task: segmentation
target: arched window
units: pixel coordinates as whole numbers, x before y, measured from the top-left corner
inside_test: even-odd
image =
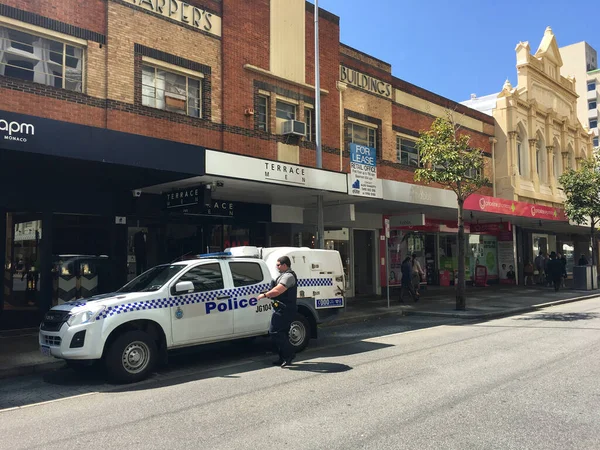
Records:
[[[546,156],[545,154],[546,150],[545,146],[540,136],[539,135],[536,144],[536,163],[537,167],[536,167],[539,179],[539,181],[543,183],[547,183],[548,179],[547,177]]]
[[[522,154],[522,142],[520,136],[518,136],[517,139],[517,154],[518,174],[522,176],[524,172],[523,173]]]
[[[553,157],[554,158],[553,163],[553,168],[554,174],[553,174],[556,180],[562,175],[563,169],[562,170],[561,152],[560,145],[559,147],[558,142],[555,141]]]
[[[516,160],[520,176],[527,178],[529,178],[530,174],[529,167],[530,167],[529,160],[530,151],[529,150],[527,135],[523,126],[520,123],[517,130],[518,132],[517,136],[516,149]]]

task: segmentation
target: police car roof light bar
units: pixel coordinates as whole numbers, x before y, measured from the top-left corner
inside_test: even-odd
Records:
[[[215,252],[213,253],[200,254],[196,256],[200,259],[211,258],[231,258],[233,253],[229,252]]]

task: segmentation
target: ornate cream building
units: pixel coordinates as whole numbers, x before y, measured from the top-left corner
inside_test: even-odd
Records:
[[[563,203],[564,196],[559,188],[558,178],[567,167],[577,167],[582,159],[591,157],[592,137],[588,129],[583,127],[577,118],[577,105],[576,80],[572,77],[560,76],[563,63],[555,37],[549,26],[536,53],[532,55],[529,42],[520,42],[516,48],[518,83],[514,88],[507,79],[500,93],[480,98],[472,97],[465,105],[492,114],[496,122],[495,175],[495,190],[498,197],[557,207]]]

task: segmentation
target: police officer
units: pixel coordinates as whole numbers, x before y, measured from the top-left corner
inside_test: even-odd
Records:
[[[279,359],[273,362],[274,365],[280,365],[282,368],[290,365],[295,357],[294,349],[289,340],[289,332],[291,324],[295,317],[297,310],[297,276],[291,269],[291,262],[288,256],[283,256],[277,260],[276,264],[280,274],[276,279],[271,282],[271,289],[267,292],[258,296],[259,300],[266,297],[274,300],[275,310],[272,316],[269,333],[273,342],[279,353]]]

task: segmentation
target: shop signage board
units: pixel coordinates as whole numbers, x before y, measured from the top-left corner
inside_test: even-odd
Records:
[[[492,233],[494,234],[502,232],[507,232],[512,231],[512,224],[509,222],[499,222],[495,223],[481,223],[483,224],[475,223],[470,223],[469,226],[472,233]]]
[[[425,224],[425,215],[421,213],[421,214],[396,215],[389,217],[391,227],[424,226]]]
[[[545,220],[560,221],[569,221],[563,209],[534,204],[526,202],[513,201],[499,198],[473,194],[467,198],[464,204],[464,209],[467,210],[487,212]]]
[[[307,167],[294,164],[245,156],[213,150],[206,150],[206,174],[216,176],[281,185],[342,193],[346,194],[348,190],[346,174]]]
[[[350,152],[350,173],[348,179],[348,191],[351,195],[374,198],[382,198],[382,187],[381,180],[377,179],[376,153],[376,149],[354,143],[349,144]]]
[[[184,208],[197,205],[204,200],[205,187],[201,185],[182,189],[175,190],[164,194],[166,207],[167,209]]]

